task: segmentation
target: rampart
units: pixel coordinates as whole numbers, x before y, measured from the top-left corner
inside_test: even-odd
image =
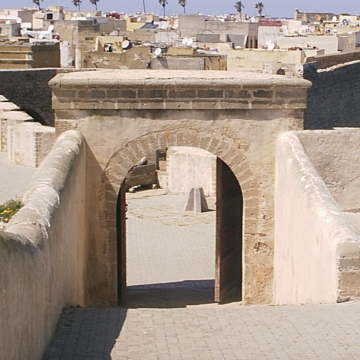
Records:
[[[309,63],[316,62],[317,66],[317,69],[324,69],[338,65],[360,60],[360,50],[358,49],[355,51],[350,51],[331,54],[312,56],[307,57],[306,62],[307,63]]]
[[[66,306],[85,305],[85,252],[87,233],[85,209],[86,145],[79,132],[71,131],[60,136],[53,149],[35,174],[24,198],[25,205],[13,218],[4,231],[0,231],[0,261],[1,265],[0,278],[0,328],[0,353],[2,359],[40,359],[52,336],[62,308]]]
[[[308,91],[307,98],[307,107],[305,112],[304,129],[331,129],[334,127],[356,127],[360,126],[360,89],[359,85],[360,79],[360,61],[356,62],[343,64],[330,68],[318,70],[316,62],[304,65],[304,78],[311,81],[313,85]]]
[[[322,303],[359,299],[360,267],[359,258],[360,238],[348,216],[344,211],[349,211],[349,205],[355,216],[355,223],[358,223],[359,197],[354,195],[352,181],[358,182],[354,175],[359,169],[353,169],[352,160],[359,157],[353,150],[358,147],[360,133],[349,129],[336,131],[290,132],[281,134],[277,140],[276,159],[275,212],[274,297],[274,304]],[[345,201],[336,202],[333,195],[337,198],[345,197]],[[357,204],[349,198],[357,198]],[[343,187],[344,184],[350,184],[350,188]],[[329,157],[329,153],[334,154],[333,158]]]

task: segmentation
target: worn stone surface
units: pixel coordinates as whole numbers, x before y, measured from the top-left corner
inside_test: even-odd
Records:
[[[359,333],[360,303],[345,303],[343,304],[310,306],[248,307],[194,307],[165,309],[159,308],[149,308],[127,309],[123,308],[103,309],[65,309],[61,316],[57,333],[52,348],[44,360],[67,360],[110,359],[114,360],[127,359],[202,359],[206,360],[231,359],[248,360],[269,359],[273,360],[292,359],[356,359],[360,350]]]

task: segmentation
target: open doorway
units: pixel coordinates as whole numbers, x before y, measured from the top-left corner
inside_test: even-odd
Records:
[[[130,195],[126,193],[127,184],[124,180],[119,192],[117,206],[118,301],[120,306],[149,307],[174,307],[213,302],[241,301],[242,273],[242,235],[243,199],[241,189],[235,176],[227,165],[220,158],[215,158],[216,166],[216,195],[207,197],[210,211],[202,214],[184,214],[184,207],[187,194],[170,195],[160,190],[151,190]],[[142,273],[138,277],[134,272]]]

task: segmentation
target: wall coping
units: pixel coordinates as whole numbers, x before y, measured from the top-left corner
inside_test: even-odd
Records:
[[[223,110],[283,110],[288,109],[305,110],[307,98],[306,91],[312,85],[309,81],[297,78],[278,75],[239,72],[209,71],[133,70],[107,70],[103,71],[61,74],[50,80],[49,84],[53,91],[53,110]]]
[[[291,163],[298,173],[299,178],[303,184],[304,188],[304,193],[308,202],[312,204],[311,208],[315,216],[319,217],[321,225],[329,240],[337,248],[337,257],[350,256],[358,253],[360,249],[360,236],[356,231],[346,215],[334,198],[331,193],[325,182],[321,177],[308,156],[298,136],[303,131],[296,131],[294,132],[285,132],[279,135],[277,139],[277,143],[281,143],[289,149],[288,153],[291,154]]]
[[[0,242],[12,240],[24,245],[26,244],[37,249],[48,236],[48,230],[53,213],[59,205],[60,195],[65,186],[66,180],[75,158],[79,154],[83,139],[82,135],[73,129],[60,135],[49,155],[44,160],[34,175],[28,188],[23,198],[25,205],[11,220],[3,232],[0,229]]]
[[[204,88],[208,89],[219,88],[259,88],[263,89],[277,87],[285,87],[308,88],[311,86],[311,82],[303,79],[278,75],[243,72],[213,71],[191,71],[161,70],[103,70],[99,71],[87,71],[74,73],[60,74],[56,76],[49,82],[49,86],[53,88],[114,88],[167,88]]]

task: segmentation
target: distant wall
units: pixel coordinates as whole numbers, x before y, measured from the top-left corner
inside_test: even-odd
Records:
[[[330,129],[334,127],[356,127],[360,126],[360,89],[359,85],[360,81],[360,62],[355,62],[346,64],[342,64],[336,67],[318,71],[316,62],[304,65],[304,78],[312,82],[312,87],[308,89],[307,102],[307,106],[304,119],[304,129]]]
[[[323,303],[356,299],[360,298],[360,290],[358,286],[360,279],[359,262],[360,238],[349,220],[331,195],[325,183],[312,164],[296,134],[288,132],[280,135],[277,140],[276,147],[275,194],[275,229],[274,252],[274,304]]]
[[[49,343],[63,307],[73,305],[85,305],[84,289],[85,275],[84,265],[86,240],[85,207],[86,150],[85,145],[80,134],[73,130],[60,136],[53,149],[35,174],[24,198],[25,205],[14,217],[4,231],[0,231],[0,305],[0,346],[2,359],[41,359]]]
[[[22,110],[26,112],[36,120],[44,125],[54,126],[54,112],[52,109],[52,93],[48,83],[53,77],[59,73],[74,71],[57,68],[45,68],[43,69],[30,69],[24,70],[20,69],[4,70],[0,70],[0,94],[6,97],[9,101],[14,103]]]
[[[173,146],[168,149],[167,154],[167,159],[168,189],[170,193],[189,193],[190,189],[196,187],[202,187],[206,196],[216,196],[216,156],[202,149],[191,147],[183,147]]]

